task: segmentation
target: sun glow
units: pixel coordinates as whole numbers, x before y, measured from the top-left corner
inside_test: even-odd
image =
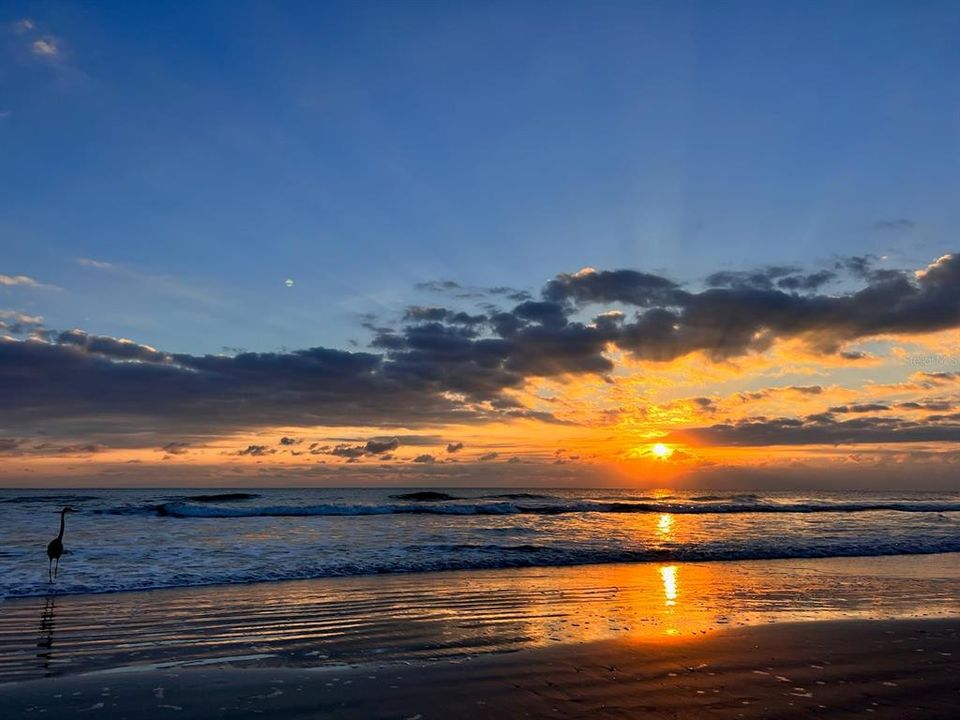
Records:
[[[674,453],[673,449],[662,443],[656,443],[651,447],[651,452],[657,459],[667,459]]]

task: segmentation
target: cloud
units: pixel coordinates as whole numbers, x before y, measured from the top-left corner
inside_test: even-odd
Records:
[[[173,353],[130,340],[71,330],[50,336],[46,342],[0,338],[0,396],[5,398],[0,433],[40,427],[74,437],[82,427],[121,434],[160,433],[179,438],[185,433],[230,432],[262,427],[368,426],[382,428],[410,428],[519,419],[559,422],[544,406],[529,406],[516,400],[532,380],[590,375],[611,383],[620,358],[650,363],[668,362],[695,352],[714,362],[766,351],[781,341],[795,339],[840,363],[847,343],[874,336],[912,335],[960,327],[960,257],[948,253],[916,273],[876,269],[870,257],[838,259],[830,271],[856,279],[862,287],[825,296],[804,280],[788,292],[779,285],[785,279],[817,275],[788,265],[712,277],[717,286],[695,291],[669,279],[636,270],[588,270],[556,276],[544,286],[539,299],[524,299],[508,309],[485,305],[481,315],[444,307],[412,306],[395,327],[375,327],[369,353],[317,347],[277,353],[240,352],[232,356]],[[338,454],[355,458],[389,451],[393,436],[379,440],[342,442]],[[463,289],[456,283],[441,281],[442,290]],[[587,305],[601,305],[590,320]],[[632,311],[604,307],[611,302]],[[936,383],[932,376],[916,382]]]
[[[401,444],[399,439],[395,437],[388,439],[371,439],[366,442],[365,449],[368,454],[383,454],[397,449]]]
[[[365,446],[351,446],[342,444],[336,446],[327,452],[327,454],[355,460],[368,454]]]
[[[655,275],[634,270],[598,271],[592,268],[585,268],[573,274],[559,274],[547,284],[543,291],[544,299],[555,302],[572,301],[578,303],[611,303],[616,302],[644,307],[659,305],[674,305],[679,286],[671,280]]]
[[[479,456],[477,459],[480,462],[489,462],[494,460],[499,456],[499,452],[489,452]]]
[[[423,463],[430,464],[435,463],[435,457],[429,454],[423,454],[416,456],[413,460],[414,463]]]
[[[252,456],[257,457],[264,456],[276,453],[276,449],[261,445],[252,444],[241,450],[236,452],[237,455],[242,456]]]
[[[908,401],[897,404],[897,407],[905,409],[916,410],[923,410],[941,412],[946,412],[955,408],[955,403],[948,401],[928,400],[922,401]]]
[[[57,451],[61,454],[94,454],[102,452],[108,449],[105,445],[97,443],[79,443],[77,444],[69,445],[58,448]]]
[[[359,445],[339,444],[325,452],[327,454],[356,460],[365,456],[382,455],[393,451],[400,447],[401,443],[398,437],[391,438],[371,438],[364,443]]]
[[[0,274],[0,286],[11,287],[19,286],[40,288],[45,286],[32,278],[24,275],[9,276],[11,275]]]
[[[889,405],[878,403],[864,403],[858,404],[829,407],[828,412],[840,414],[855,413],[864,413],[885,411],[890,410]]]
[[[420,306],[410,306],[405,310],[404,320],[415,322],[437,322],[441,321],[453,324],[457,324],[470,326],[484,324],[487,320],[487,316],[480,314],[472,315],[462,311],[455,311],[444,307],[432,306],[428,307]]]
[[[6,310],[0,310],[0,330],[13,335],[29,335],[42,336],[45,332],[43,327],[44,321],[42,316],[38,316],[30,315],[16,311]]]
[[[190,445],[189,443],[185,442],[174,441],[164,445],[160,450],[171,455],[179,455],[186,454]]]
[[[59,54],[59,40],[51,36],[38,39],[31,44],[31,50],[34,54],[42,57],[53,58]]]
[[[934,442],[960,442],[960,415],[939,417],[929,416],[921,422],[894,417],[865,417],[848,420],[837,420],[829,413],[821,413],[799,418],[782,417],[776,418],[749,418],[733,423],[725,423],[671,433],[665,439],[669,442],[682,442],[691,437],[708,445],[721,446],[751,446],[871,444]]]
[[[464,446],[464,442],[457,442],[455,443],[449,443],[446,447],[446,452],[451,454],[456,453],[463,449]]]
[[[77,258],[76,262],[83,266],[106,270],[115,269],[115,265],[109,262],[86,258]]]
[[[5,454],[19,454],[18,452],[23,442],[22,440],[18,438],[0,437],[0,455]]]

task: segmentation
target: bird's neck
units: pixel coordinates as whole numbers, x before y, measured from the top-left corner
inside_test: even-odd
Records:
[[[65,511],[61,512],[60,528],[58,538],[58,540],[62,540],[64,532],[65,524]]]

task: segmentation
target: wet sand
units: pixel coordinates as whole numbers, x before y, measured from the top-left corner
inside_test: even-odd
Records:
[[[638,640],[627,637],[590,643],[573,643],[464,660],[426,664],[328,668],[261,668],[227,669],[197,667],[172,671],[104,672],[0,685],[0,717],[11,719],[46,717],[143,718],[259,717],[286,718],[404,718],[412,720],[439,718],[847,718],[955,718],[960,701],[960,619],[932,620],[809,622],[738,628],[711,634]]]
[[[0,683],[127,667],[244,666],[304,667],[437,662],[544,647],[627,637],[636,640],[702,635],[742,626],[816,620],[960,618],[960,554],[930,556],[667,564],[631,564],[370,576],[73,596],[56,596],[0,601]]]
[[[373,576],[93,595],[55,596],[0,601],[0,718],[77,717],[118,718],[188,717],[367,718],[541,717],[750,718],[826,717],[953,718],[960,703],[960,555],[671,564],[635,564]]]

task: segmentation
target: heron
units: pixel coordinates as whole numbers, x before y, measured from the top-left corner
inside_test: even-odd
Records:
[[[64,551],[62,539],[63,539],[65,524],[65,514],[78,512],[70,507],[64,507],[60,513],[60,528],[58,536],[49,543],[47,547],[47,554],[49,559],[48,570],[48,578],[51,583],[56,577],[59,561]]]

